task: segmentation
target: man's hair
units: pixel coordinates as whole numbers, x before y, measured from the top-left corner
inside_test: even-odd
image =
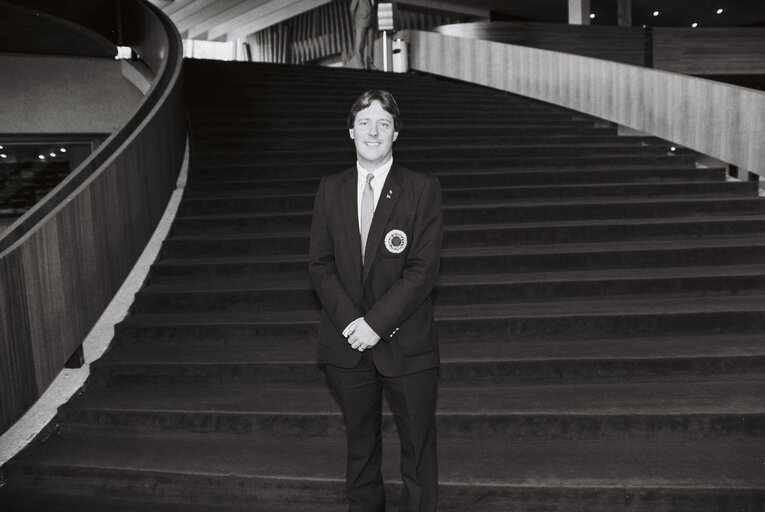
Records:
[[[394,123],[394,131],[399,132],[402,124],[398,106],[396,101],[392,94],[383,90],[368,90],[356,99],[352,106],[347,119],[348,129],[353,128],[356,116],[360,111],[365,109],[370,106],[373,101],[379,101],[383,109],[392,115]]]

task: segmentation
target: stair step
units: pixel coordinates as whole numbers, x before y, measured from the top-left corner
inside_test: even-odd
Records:
[[[762,457],[756,451],[761,445],[756,442],[636,442],[561,441],[531,442],[525,440],[503,443],[459,440],[439,442],[439,479],[450,485],[483,485],[591,488],[596,487],[652,487],[690,489],[712,485],[743,490],[761,487],[763,478]],[[206,475],[211,478],[235,475],[239,478],[265,476],[275,479],[331,480],[340,485],[343,478],[344,440],[337,438],[317,438],[295,450],[295,441],[287,436],[249,436],[245,439],[196,439],[60,434],[48,446],[45,461],[38,461],[33,450],[15,464],[38,467],[42,474],[67,465],[74,455],[82,462],[75,467],[95,473],[101,470],[140,470],[175,474]],[[394,439],[386,438],[384,444],[383,473],[388,481],[398,481],[398,446]],[[628,467],[613,453],[619,453],[631,461]]]
[[[765,294],[765,267],[753,265],[748,267],[716,267],[668,269],[640,269],[628,271],[574,272],[538,276],[533,274],[495,274],[444,276],[434,290],[435,305],[486,304],[570,300],[588,297],[603,298],[623,298],[649,295],[656,297],[740,296]],[[138,293],[132,310],[136,313],[190,311],[248,311],[254,308],[262,310],[284,309],[286,303],[293,310],[320,306],[309,282],[292,280],[272,282],[246,277],[242,279],[216,279],[183,285],[153,284]]]
[[[643,137],[621,137],[602,131],[585,132],[580,129],[573,133],[545,134],[532,135],[528,134],[480,136],[467,136],[458,137],[440,133],[436,136],[425,133],[419,134],[415,137],[408,136],[397,141],[395,146],[397,150],[408,150],[424,146],[433,147],[443,146],[454,147],[471,147],[477,145],[484,145],[488,147],[504,147],[546,142],[552,144],[570,145],[575,144],[617,144],[636,147],[642,146]],[[268,133],[264,133],[250,139],[234,136],[196,136],[191,147],[195,154],[202,154],[208,152],[278,152],[323,150],[328,151],[343,151],[348,149],[351,144],[350,140],[338,138],[335,134],[328,136],[322,132],[318,132],[312,137],[303,136],[299,138],[292,136],[290,129]]]
[[[697,186],[673,187],[669,187],[661,193],[657,193],[660,187],[644,185],[572,187],[478,187],[470,189],[448,189],[441,192],[445,215],[453,210],[462,211],[475,205],[487,208],[513,207],[540,208],[550,211],[558,207],[572,207],[582,206],[595,208],[606,205],[624,205],[644,203],[646,211],[661,205],[687,205],[695,200],[702,204],[703,212],[713,212],[729,210],[746,211],[747,206],[765,204],[765,200],[758,198],[754,187],[750,183],[730,182],[725,184],[703,183]],[[247,196],[220,196],[189,198],[182,203],[178,215],[182,217],[190,215],[208,215],[275,211],[285,213],[312,210],[315,198],[315,194],[281,194],[264,191],[260,194]],[[733,207],[728,206],[727,201],[736,201]]]
[[[471,418],[480,423],[476,416],[482,413],[522,417],[531,416],[579,415],[616,416],[632,413],[645,415],[668,416],[686,413],[698,415],[759,415],[763,413],[762,394],[765,389],[765,379],[753,380],[693,381],[672,383],[656,382],[567,385],[546,385],[479,387],[452,386],[442,380],[439,391],[438,416]],[[263,387],[254,389],[240,387],[222,388],[191,387],[186,389],[157,387],[147,394],[146,389],[113,387],[94,388],[87,395],[76,398],[65,407],[63,421],[74,421],[71,415],[89,411],[110,411],[198,413],[309,414],[340,416],[340,410],[326,388]],[[731,401],[720,400],[728,396],[734,397]]]
[[[440,439],[510,436],[515,439],[646,439],[660,435],[666,439],[736,438],[753,439],[765,430],[765,415],[760,398],[765,390],[765,380],[736,381],[616,384],[604,385],[593,384],[504,387],[454,387],[442,384],[439,391],[438,428]],[[111,429],[158,434],[176,432],[183,434],[228,435],[276,434],[282,431],[309,436],[344,436],[342,415],[326,388],[161,388],[134,388],[109,387],[90,389],[88,395],[71,401],[58,417],[60,428],[67,432],[101,432]],[[394,433],[395,426],[388,408],[384,403],[384,433]],[[719,401],[724,398],[733,402],[721,407]]]
[[[723,196],[728,194],[757,196],[756,182],[741,182],[687,181],[682,183],[670,182],[610,183],[584,184],[513,185],[503,186],[442,187],[442,198],[445,203],[503,199],[542,199],[549,201],[559,198],[570,199],[577,197],[601,197],[605,196],[646,197],[677,195]],[[284,191],[266,182],[252,181],[248,186],[247,182],[237,182],[240,186],[201,188],[187,191],[184,202],[192,205],[199,201],[205,201],[238,198],[254,201],[265,199],[313,197],[316,186],[304,192],[297,192],[289,189],[289,183]],[[318,185],[318,181],[310,184]]]
[[[456,124],[445,126],[421,125],[407,125],[404,132],[406,136],[401,138],[401,142],[408,141],[414,144],[421,137],[433,137],[436,132],[441,140],[446,140],[465,137],[474,137],[479,133],[484,137],[542,137],[565,136],[569,137],[604,132],[615,134],[616,132],[582,123],[561,125],[548,124],[539,126],[532,126],[526,123],[526,125],[518,126],[494,124],[482,126],[478,133],[474,126],[463,126]],[[190,135],[193,144],[233,140],[250,138],[256,141],[262,137],[283,139],[288,137],[300,140],[311,138],[327,138],[330,133],[333,141],[349,144],[348,133],[344,124],[339,124],[327,129],[307,126],[289,127],[270,127],[232,128],[223,123],[194,125]]]
[[[435,154],[439,158],[464,158],[477,155],[496,157],[529,157],[548,154],[554,152],[559,155],[571,155],[607,153],[617,155],[621,154],[634,155],[668,155],[669,151],[666,147],[642,145],[618,141],[572,143],[567,141],[556,143],[548,141],[542,145],[538,140],[533,143],[506,145],[488,145],[484,143],[472,146],[452,144],[447,140],[429,144],[418,139],[408,146],[396,145],[396,157],[405,160],[427,159]],[[240,150],[224,149],[209,145],[202,151],[197,151],[195,155],[202,165],[210,161],[228,162],[232,160],[247,159],[263,162],[288,162],[295,160],[323,162],[340,158],[352,162],[355,154],[352,142],[347,139],[335,147],[306,147],[279,149],[274,146],[267,150],[252,147]]]
[[[613,144],[581,145],[564,145],[516,146],[476,148],[452,148],[446,147],[401,149],[396,151],[398,161],[411,163],[414,169],[432,169],[448,165],[465,165],[471,167],[483,167],[501,162],[547,160],[551,159],[565,163],[564,159],[570,158],[585,159],[609,158],[613,159],[623,156],[637,158],[684,158],[679,156],[671,156],[664,148],[653,146],[644,146]],[[195,161],[202,167],[217,167],[234,165],[256,161],[258,166],[275,165],[284,166],[296,163],[303,165],[336,163],[336,170],[341,170],[347,167],[349,162],[353,162],[355,153],[350,142],[343,151],[325,151],[321,150],[281,152],[214,152],[208,151],[195,156]]]
[[[714,297],[638,297],[596,300],[577,300],[504,304],[479,304],[459,306],[437,306],[435,313],[441,338],[481,341],[502,340],[534,341],[539,340],[633,338],[645,336],[667,336],[713,334],[754,334],[765,325],[765,297],[758,295]],[[118,332],[139,328],[145,335],[165,333],[176,337],[175,327],[186,328],[189,336],[227,336],[227,332],[245,336],[316,336],[319,309],[302,310],[264,310],[175,313],[133,315],[122,323]]]
[[[722,169],[701,169],[677,166],[671,167],[660,166],[658,167],[589,169],[577,168],[573,169],[503,170],[492,170],[465,172],[460,174],[435,171],[431,174],[437,176],[443,189],[451,189],[473,187],[487,187],[550,186],[576,186],[646,184],[654,183],[679,184],[704,181],[722,184],[726,172]],[[287,177],[277,178],[253,175],[236,179],[212,176],[198,177],[190,181],[186,191],[189,195],[201,193],[217,194],[219,191],[242,190],[245,195],[253,190],[271,190],[275,193],[314,193],[317,189],[320,177]]]
[[[431,171],[445,172],[446,169],[453,169],[455,174],[501,168],[521,168],[525,170],[589,168],[604,169],[627,166],[669,166],[688,167],[694,164],[694,158],[682,156],[644,155],[620,155],[604,154],[600,155],[558,157],[553,155],[525,158],[473,158],[440,160],[436,159],[409,160],[398,160],[401,165],[427,173]],[[206,180],[227,180],[256,177],[261,178],[270,178],[319,177],[349,168],[349,161],[345,159],[332,162],[309,163],[260,163],[254,160],[244,164],[199,163],[196,167],[195,179]]]
[[[521,244],[607,242],[664,238],[686,239],[757,234],[764,232],[765,217],[759,216],[721,216],[711,217],[687,217],[668,219],[624,219],[569,221],[555,221],[519,223],[467,224],[444,227],[443,248],[478,247],[510,243]],[[253,220],[260,218],[251,214],[216,216],[186,216],[176,218],[171,233],[172,237],[192,237],[236,235],[251,229]],[[296,230],[266,232],[258,235],[270,244],[274,252],[296,252],[307,251],[309,232]]]
[[[643,219],[673,219],[677,221],[687,217],[714,219],[718,215],[728,217],[735,216],[748,217],[765,212],[765,201],[756,197],[719,196],[675,196],[669,197],[595,198],[569,198],[553,202],[537,201],[509,200],[478,204],[470,202],[446,204],[442,207],[445,226],[507,224],[509,220],[521,224],[548,222]],[[238,215],[249,214],[250,229],[267,231],[309,230],[313,212],[313,197],[301,196],[248,201],[234,198],[223,198],[217,201],[209,200],[189,201],[188,206],[180,208],[179,219],[194,217],[193,222],[237,219]]]
[[[714,266],[738,264],[743,265],[759,264],[765,257],[765,239],[758,237],[663,240],[634,240],[617,242],[524,245],[493,248],[481,247],[444,249],[441,259],[441,275],[467,274],[474,275],[478,269],[487,274],[505,273],[510,268],[520,273],[629,268],[668,268],[695,265]],[[182,255],[172,258],[167,254],[153,268],[156,273],[179,276],[188,274],[224,277],[278,275],[283,278],[304,278],[308,273],[307,252],[274,255],[272,251],[257,255],[237,255],[232,249],[237,247],[237,241],[220,238],[205,258],[201,252]],[[200,244],[209,237],[185,237],[189,244]],[[256,238],[242,237],[244,244],[262,245]]]

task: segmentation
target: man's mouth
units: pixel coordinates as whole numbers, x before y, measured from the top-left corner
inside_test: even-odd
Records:
[[[366,141],[365,144],[369,146],[379,146],[380,144],[380,142],[372,141]]]

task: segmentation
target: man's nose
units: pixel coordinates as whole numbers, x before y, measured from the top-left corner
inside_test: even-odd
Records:
[[[375,123],[371,123],[370,128],[370,135],[376,136],[377,134],[377,127]]]

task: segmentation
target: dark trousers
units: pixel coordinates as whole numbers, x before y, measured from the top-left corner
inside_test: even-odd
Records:
[[[370,352],[365,352],[359,364],[350,370],[327,364],[326,375],[329,388],[344,413],[347,439],[347,462],[346,489],[350,503],[349,512],[382,512],[386,509],[381,469],[382,451],[381,421],[382,417],[382,395],[384,391],[395,420],[401,444],[400,465],[403,487],[399,512],[431,512],[437,509],[437,461],[435,416],[438,372],[436,368],[398,377],[385,377],[376,370]]]

